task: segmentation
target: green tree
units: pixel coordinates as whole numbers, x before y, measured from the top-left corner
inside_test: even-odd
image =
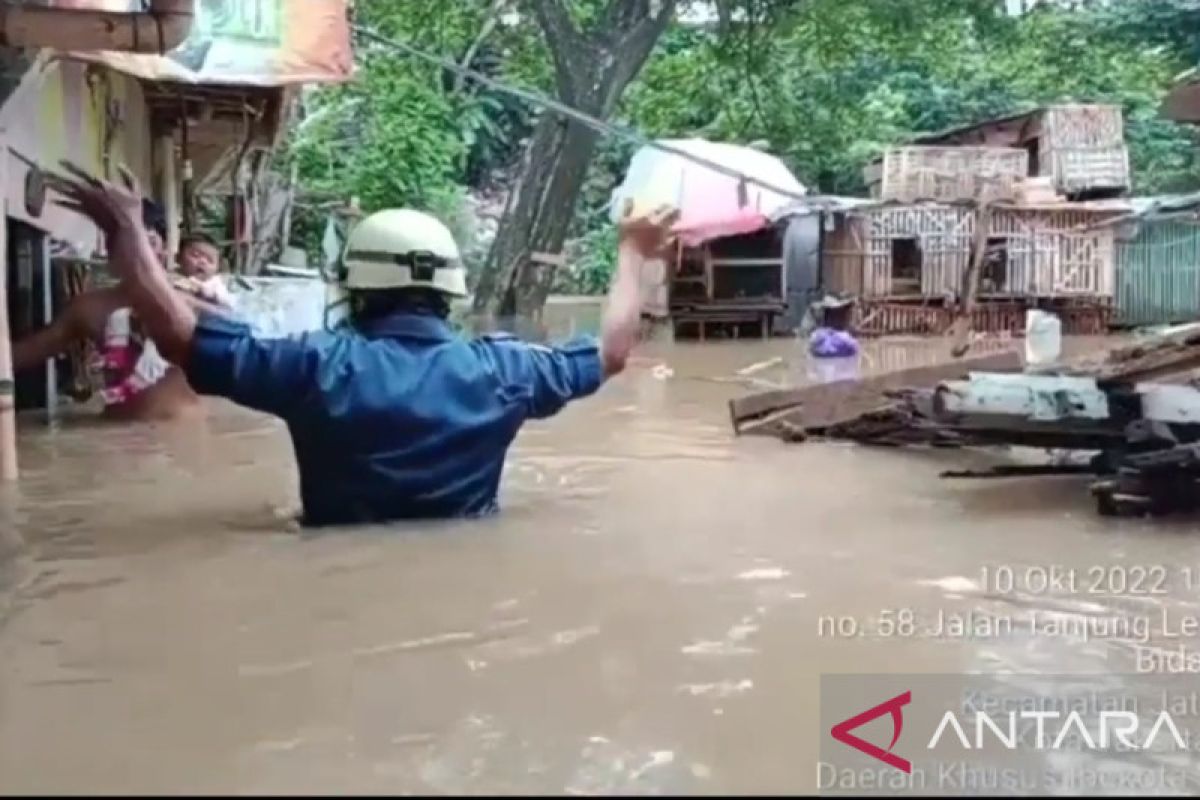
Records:
[[[1200,1],[1039,3],[1031,12],[1009,18],[996,0],[721,0],[718,19],[699,24],[682,21],[703,4],[684,0],[467,0],[435,4],[419,0],[375,0],[359,4],[359,21],[382,33],[476,68],[509,83],[547,93],[592,114],[658,137],[700,136],[716,140],[765,142],[815,192],[863,193],[862,168],[884,148],[914,135],[1060,101],[1109,102],[1123,106],[1137,193],[1193,189],[1200,185],[1196,131],[1160,117],[1160,103],[1178,73],[1200,61]],[[557,252],[575,241],[577,268],[556,276],[562,289],[601,291],[614,251],[604,206],[635,148],[626,142],[604,137],[374,44],[359,47],[360,76],[354,84],[316,92],[290,142],[305,188],[328,194],[359,197],[366,209],[415,204],[450,214],[463,190],[521,166],[507,218],[481,276],[477,303],[502,312],[535,312],[551,285],[548,273],[526,268],[534,251]]]

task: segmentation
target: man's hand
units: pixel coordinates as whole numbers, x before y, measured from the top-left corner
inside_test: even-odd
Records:
[[[610,377],[623,371],[639,336],[641,309],[640,285],[642,264],[648,259],[662,255],[671,237],[671,228],[678,219],[678,211],[668,206],[660,206],[648,213],[639,213],[631,200],[626,202],[623,217],[619,225],[618,261],[601,326],[601,355],[605,376]]]
[[[132,233],[141,227],[142,194],[134,176],[124,165],[120,165],[121,183],[114,183],[94,178],[72,162],[64,160],[61,165],[66,175],[48,173],[49,186],[64,197],[55,203],[91,219],[110,241],[123,231]]]
[[[638,211],[634,199],[628,199],[625,204],[623,216],[618,228],[619,243],[622,249],[630,248],[643,258],[653,258],[662,254],[671,238],[671,228],[679,220],[679,210],[667,205],[660,205],[648,213]]]
[[[72,163],[65,161],[61,164],[65,173],[50,176],[50,187],[64,197],[57,204],[89,218],[103,231],[107,239],[110,268],[121,280],[122,289],[162,355],[176,365],[184,366],[193,340],[197,319],[196,312],[170,284],[164,267],[151,243],[142,220],[142,197],[136,180],[126,167],[120,165],[121,182],[115,183],[94,178]]]

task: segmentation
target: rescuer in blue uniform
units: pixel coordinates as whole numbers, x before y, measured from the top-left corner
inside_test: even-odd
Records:
[[[162,355],[182,368],[197,393],[218,396],[283,419],[290,431],[299,468],[305,524],[314,526],[379,522],[396,519],[476,516],[494,512],[503,464],[509,446],[525,421],[554,415],[568,403],[595,393],[606,379],[622,370],[638,336],[640,320],[639,274],[643,260],[663,248],[676,213],[663,207],[648,214],[628,214],[622,225],[618,261],[599,340],[588,336],[554,348],[529,344],[505,334],[468,340],[457,337],[446,322],[452,298],[466,296],[465,273],[452,234],[434,217],[410,210],[386,210],[368,217],[350,234],[344,258],[344,279],[351,301],[350,327],[345,331],[311,333],[289,338],[257,338],[246,325],[197,307],[173,292],[155,257],[140,218],[140,194],[127,172],[122,185],[96,180],[67,165],[73,177],[53,181],[68,206],[90,217],[107,234],[111,261],[133,306]]]

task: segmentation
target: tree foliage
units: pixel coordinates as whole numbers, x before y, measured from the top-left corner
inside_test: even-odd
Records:
[[[1161,118],[1159,104],[1176,75],[1200,61],[1200,2],[1194,0],[1040,3],[1021,16],[1008,16],[997,0],[722,0],[714,4],[679,2],[679,15],[660,37],[653,55],[613,107],[614,121],[651,135],[766,143],[814,191],[862,193],[862,167],[884,147],[913,135],[1057,101],[1113,102],[1123,106],[1137,193],[1189,190],[1200,186],[1200,152],[1194,130]],[[354,84],[315,93],[290,143],[307,190],[360,198],[364,209],[417,204],[448,214],[463,192],[511,172],[539,120],[533,110],[469,84],[460,85],[440,70],[376,47],[360,46],[360,77]],[[371,0],[359,4],[359,23],[457,61],[473,51],[472,65],[506,82],[556,95],[570,94],[528,0],[459,0],[449,4],[416,0]],[[562,274],[560,288],[593,291],[603,288],[612,249],[602,208],[634,148],[607,137],[599,142],[569,234],[580,243],[578,269]],[[600,31],[609,0],[563,0],[579,30]],[[686,23],[705,5],[719,11],[711,21]],[[506,21],[488,26],[500,10]]]

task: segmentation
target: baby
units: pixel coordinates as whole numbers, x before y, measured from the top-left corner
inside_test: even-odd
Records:
[[[176,286],[182,290],[192,293],[204,300],[226,307],[232,307],[234,302],[232,296],[219,275],[220,265],[220,253],[216,242],[204,233],[192,233],[184,236],[181,242],[177,260],[182,278],[175,281]]]
[[[103,349],[98,366],[111,375],[102,391],[105,402],[110,406],[128,403],[164,378],[171,367],[158,352],[153,341],[144,336],[141,328],[128,307],[111,314],[107,324]],[[193,233],[185,236],[181,242],[178,258],[179,274],[172,276],[172,283],[177,289],[216,306],[233,309],[236,302],[219,275],[220,253],[216,243],[204,233]]]

